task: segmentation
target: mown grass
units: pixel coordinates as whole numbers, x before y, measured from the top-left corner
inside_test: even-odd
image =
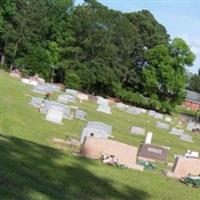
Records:
[[[63,138],[70,137],[79,138],[81,130],[87,122],[83,122],[78,120],[64,120],[64,125],[58,125],[45,121],[44,116],[35,109],[28,105],[32,95],[37,96],[31,92],[31,87],[25,86],[17,80],[8,76],[8,73],[1,73],[1,88],[0,92],[1,102],[1,127],[0,131],[3,133],[0,140],[0,196],[2,200],[13,199],[21,200],[25,199],[59,200],[77,199],[90,200],[111,199],[162,200],[175,199],[194,200],[199,199],[200,194],[200,190],[189,188],[178,181],[161,175],[161,169],[166,166],[158,165],[158,170],[140,172],[135,170],[121,169],[102,165],[99,161],[94,161],[72,156],[68,149],[59,149],[52,141],[52,137],[58,137]],[[115,139],[138,147],[144,138],[140,136],[134,136],[129,134],[130,126],[135,125],[141,126],[154,133],[153,139],[153,143],[171,147],[168,160],[173,162],[173,153],[183,153],[188,149],[200,151],[200,136],[193,135],[194,143],[189,143],[181,141],[176,137],[171,135],[166,131],[156,128],[155,124],[156,120],[151,118],[145,114],[141,116],[134,116],[113,108],[113,115],[107,115],[102,113],[96,112],[96,104],[92,102],[86,102],[76,104],[88,113],[88,120],[103,121],[113,126],[113,134]],[[176,125],[178,119],[174,119],[175,123],[172,126]],[[58,94],[51,98],[56,99]]]

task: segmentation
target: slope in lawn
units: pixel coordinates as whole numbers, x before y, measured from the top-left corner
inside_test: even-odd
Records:
[[[98,161],[93,161],[81,158],[74,157],[68,152],[56,149],[50,138],[54,136],[63,138],[67,136],[79,138],[81,130],[87,122],[83,122],[76,120],[71,121],[65,120],[63,125],[55,125],[44,120],[44,116],[35,109],[28,105],[33,94],[30,87],[24,85],[17,80],[12,78],[6,73],[0,72],[1,90],[0,89],[1,105],[0,116],[1,124],[0,131],[3,133],[0,138],[0,196],[2,200],[66,200],[70,199],[97,200],[126,199],[137,200],[166,200],[175,199],[194,200],[199,199],[200,194],[200,190],[189,188],[182,184],[178,181],[161,175],[160,165],[157,170],[140,172],[138,171],[117,168],[103,165]],[[129,134],[129,128],[133,125],[144,127],[154,133],[153,143],[165,145],[171,147],[170,154],[171,161],[173,153],[182,153],[188,149],[199,150],[200,142],[200,137],[193,135],[195,143],[189,143],[181,141],[177,138],[170,135],[167,131],[161,130],[155,127],[155,119],[151,119],[148,115],[135,116],[125,113],[114,108],[112,116],[96,112],[96,104],[91,101],[77,104],[88,113],[89,120],[95,120],[105,122],[113,126],[113,134],[115,139],[138,147],[140,143],[144,138],[140,136],[133,136]],[[57,95],[51,98],[56,99]]]

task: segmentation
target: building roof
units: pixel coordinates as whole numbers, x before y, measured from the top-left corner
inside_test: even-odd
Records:
[[[197,103],[199,103],[200,105],[200,93],[194,92],[189,90],[185,91],[187,92],[186,96],[186,100],[191,101]]]

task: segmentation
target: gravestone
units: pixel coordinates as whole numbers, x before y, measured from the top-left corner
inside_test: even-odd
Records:
[[[153,133],[151,132],[147,132],[147,134],[145,140],[145,144],[151,144],[152,138],[153,137]]]
[[[97,110],[97,111],[102,112],[107,114],[111,114],[111,107],[109,105],[105,104],[99,104]]]
[[[32,97],[30,104],[35,107],[38,108],[42,105],[43,101],[43,98],[37,97]]]
[[[60,96],[59,94],[58,100],[59,102],[64,103],[66,104],[70,102],[74,103],[76,100],[76,98],[74,96],[65,94],[61,94]]]
[[[172,118],[171,118],[167,116],[165,118],[166,123],[167,122],[172,122]]]
[[[112,132],[112,126],[109,125],[102,122],[93,121],[90,121],[87,123],[87,127],[93,128],[97,129],[102,130],[107,133],[111,134]]]
[[[142,171],[144,167],[136,164],[138,163],[136,162],[137,158],[137,148],[133,146],[122,143],[114,140],[97,138],[91,137],[87,137],[84,142],[81,149],[80,153],[84,156],[93,159],[100,159],[102,155],[109,155],[107,156],[114,155],[116,159],[117,158],[120,163],[122,163],[128,167],[128,168],[135,169]]]
[[[54,123],[61,124],[62,124],[63,110],[61,109],[56,108],[53,108],[49,109],[46,116],[46,120]]]
[[[66,91],[65,92],[70,95],[76,97],[78,93],[79,92],[73,89],[66,89]]]
[[[78,119],[82,120],[86,120],[87,116],[87,113],[81,110],[76,110],[75,114],[75,118]]]
[[[188,142],[193,142],[192,137],[191,135],[185,134],[181,134],[180,136],[180,140],[182,140]]]
[[[51,93],[56,92],[57,92],[61,91],[61,87],[57,85],[49,83],[44,83],[46,84],[41,84],[48,89]]]
[[[33,92],[35,92],[41,94],[51,93],[53,92],[49,89],[51,88],[49,88],[45,85],[37,85],[33,87]]]
[[[139,160],[140,159],[146,160],[157,161],[166,162],[168,153],[168,149],[162,147],[157,145],[149,144],[141,144],[138,155]]]
[[[34,86],[38,85],[38,82],[36,81],[24,78],[22,78],[21,81],[22,83]]]
[[[88,101],[88,97],[89,99],[88,95],[87,95],[83,93],[79,93],[75,96],[79,99],[80,99],[80,102],[84,101],[82,100]]]
[[[187,126],[187,130],[191,131],[196,130],[200,130],[200,124],[198,123],[193,122],[189,122]]]
[[[186,154],[185,152],[185,157],[192,158],[198,158],[199,156],[199,152],[188,150]]]
[[[170,125],[162,122],[157,121],[159,122],[156,122],[156,126],[159,128],[164,129],[169,129],[170,127],[168,126]]]
[[[150,116],[154,117],[156,113],[155,111],[151,110],[150,110],[148,114]]]
[[[110,134],[101,129],[89,127],[85,127],[82,132],[81,135],[80,142],[83,143],[86,137],[102,138],[107,139],[110,135]]]
[[[44,108],[44,113],[46,114],[51,108],[58,109],[62,110],[63,112],[63,117],[67,119],[70,119],[70,107],[66,105],[62,104],[58,102],[52,101],[45,101]]]
[[[65,95],[61,94],[63,95],[59,95],[58,98],[58,102],[64,103],[67,104],[68,103],[68,99]]]
[[[132,114],[135,115],[141,114],[140,109],[137,108],[132,106],[128,106],[126,109],[127,112]]]
[[[184,132],[184,130],[182,129],[176,129],[178,128],[173,127],[170,132],[170,134],[171,134],[179,136],[183,134]]]
[[[172,172],[168,171],[166,173],[167,176],[172,177],[181,178],[187,176],[189,174],[195,175],[199,175],[200,173],[200,159],[194,158],[188,158],[181,156],[183,157],[178,156],[180,157],[177,157],[175,162],[173,166]]]
[[[109,125],[102,122],[90,121],[87,123],[87,127],[84,128],[81,134],[81,140],[80,138],[81,143],[83,143],[85,138],[86,137],[90,137],[105,138],[109,138],[107,137],[111,136],[112,130],[112,126]]]
[[[126,105],[122,103],[116,103],[116,107],[121,110],[125,110],[126,109]]]
[[[139,108],[140,112],[143,113],[147,113],[147,110],[142,108]]]
[[[97,104],[102,105],[108,105],[109,104],[109,100],[99,96],[97,96]]]
[[[188,122],[187,129],[187,130],[192,131],[195,125],[195,123],[194,122],[190,122],[189,124]]]
[[[130,130],[131,134],[138,135],[145,135],[145,129],[141,128],[142,127],[132,126],[131,128],[131,132]]]
[[[55,92],[59,92],[61,90],[60,86],[54,85],[56,84],[45,83],[44,84],[40,84],[33,87],[33,91],[41,94],[51,93]]]
[[[157,119],[163,119],[163,115],[160,113],[155,113],[154,117]]]

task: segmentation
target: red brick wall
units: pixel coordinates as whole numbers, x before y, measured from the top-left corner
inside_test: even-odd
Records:
[[[199,109],[200,108],[200,104],[194,102],[188,101],[187,100],[182,104],[189,108],[195,111]]]

